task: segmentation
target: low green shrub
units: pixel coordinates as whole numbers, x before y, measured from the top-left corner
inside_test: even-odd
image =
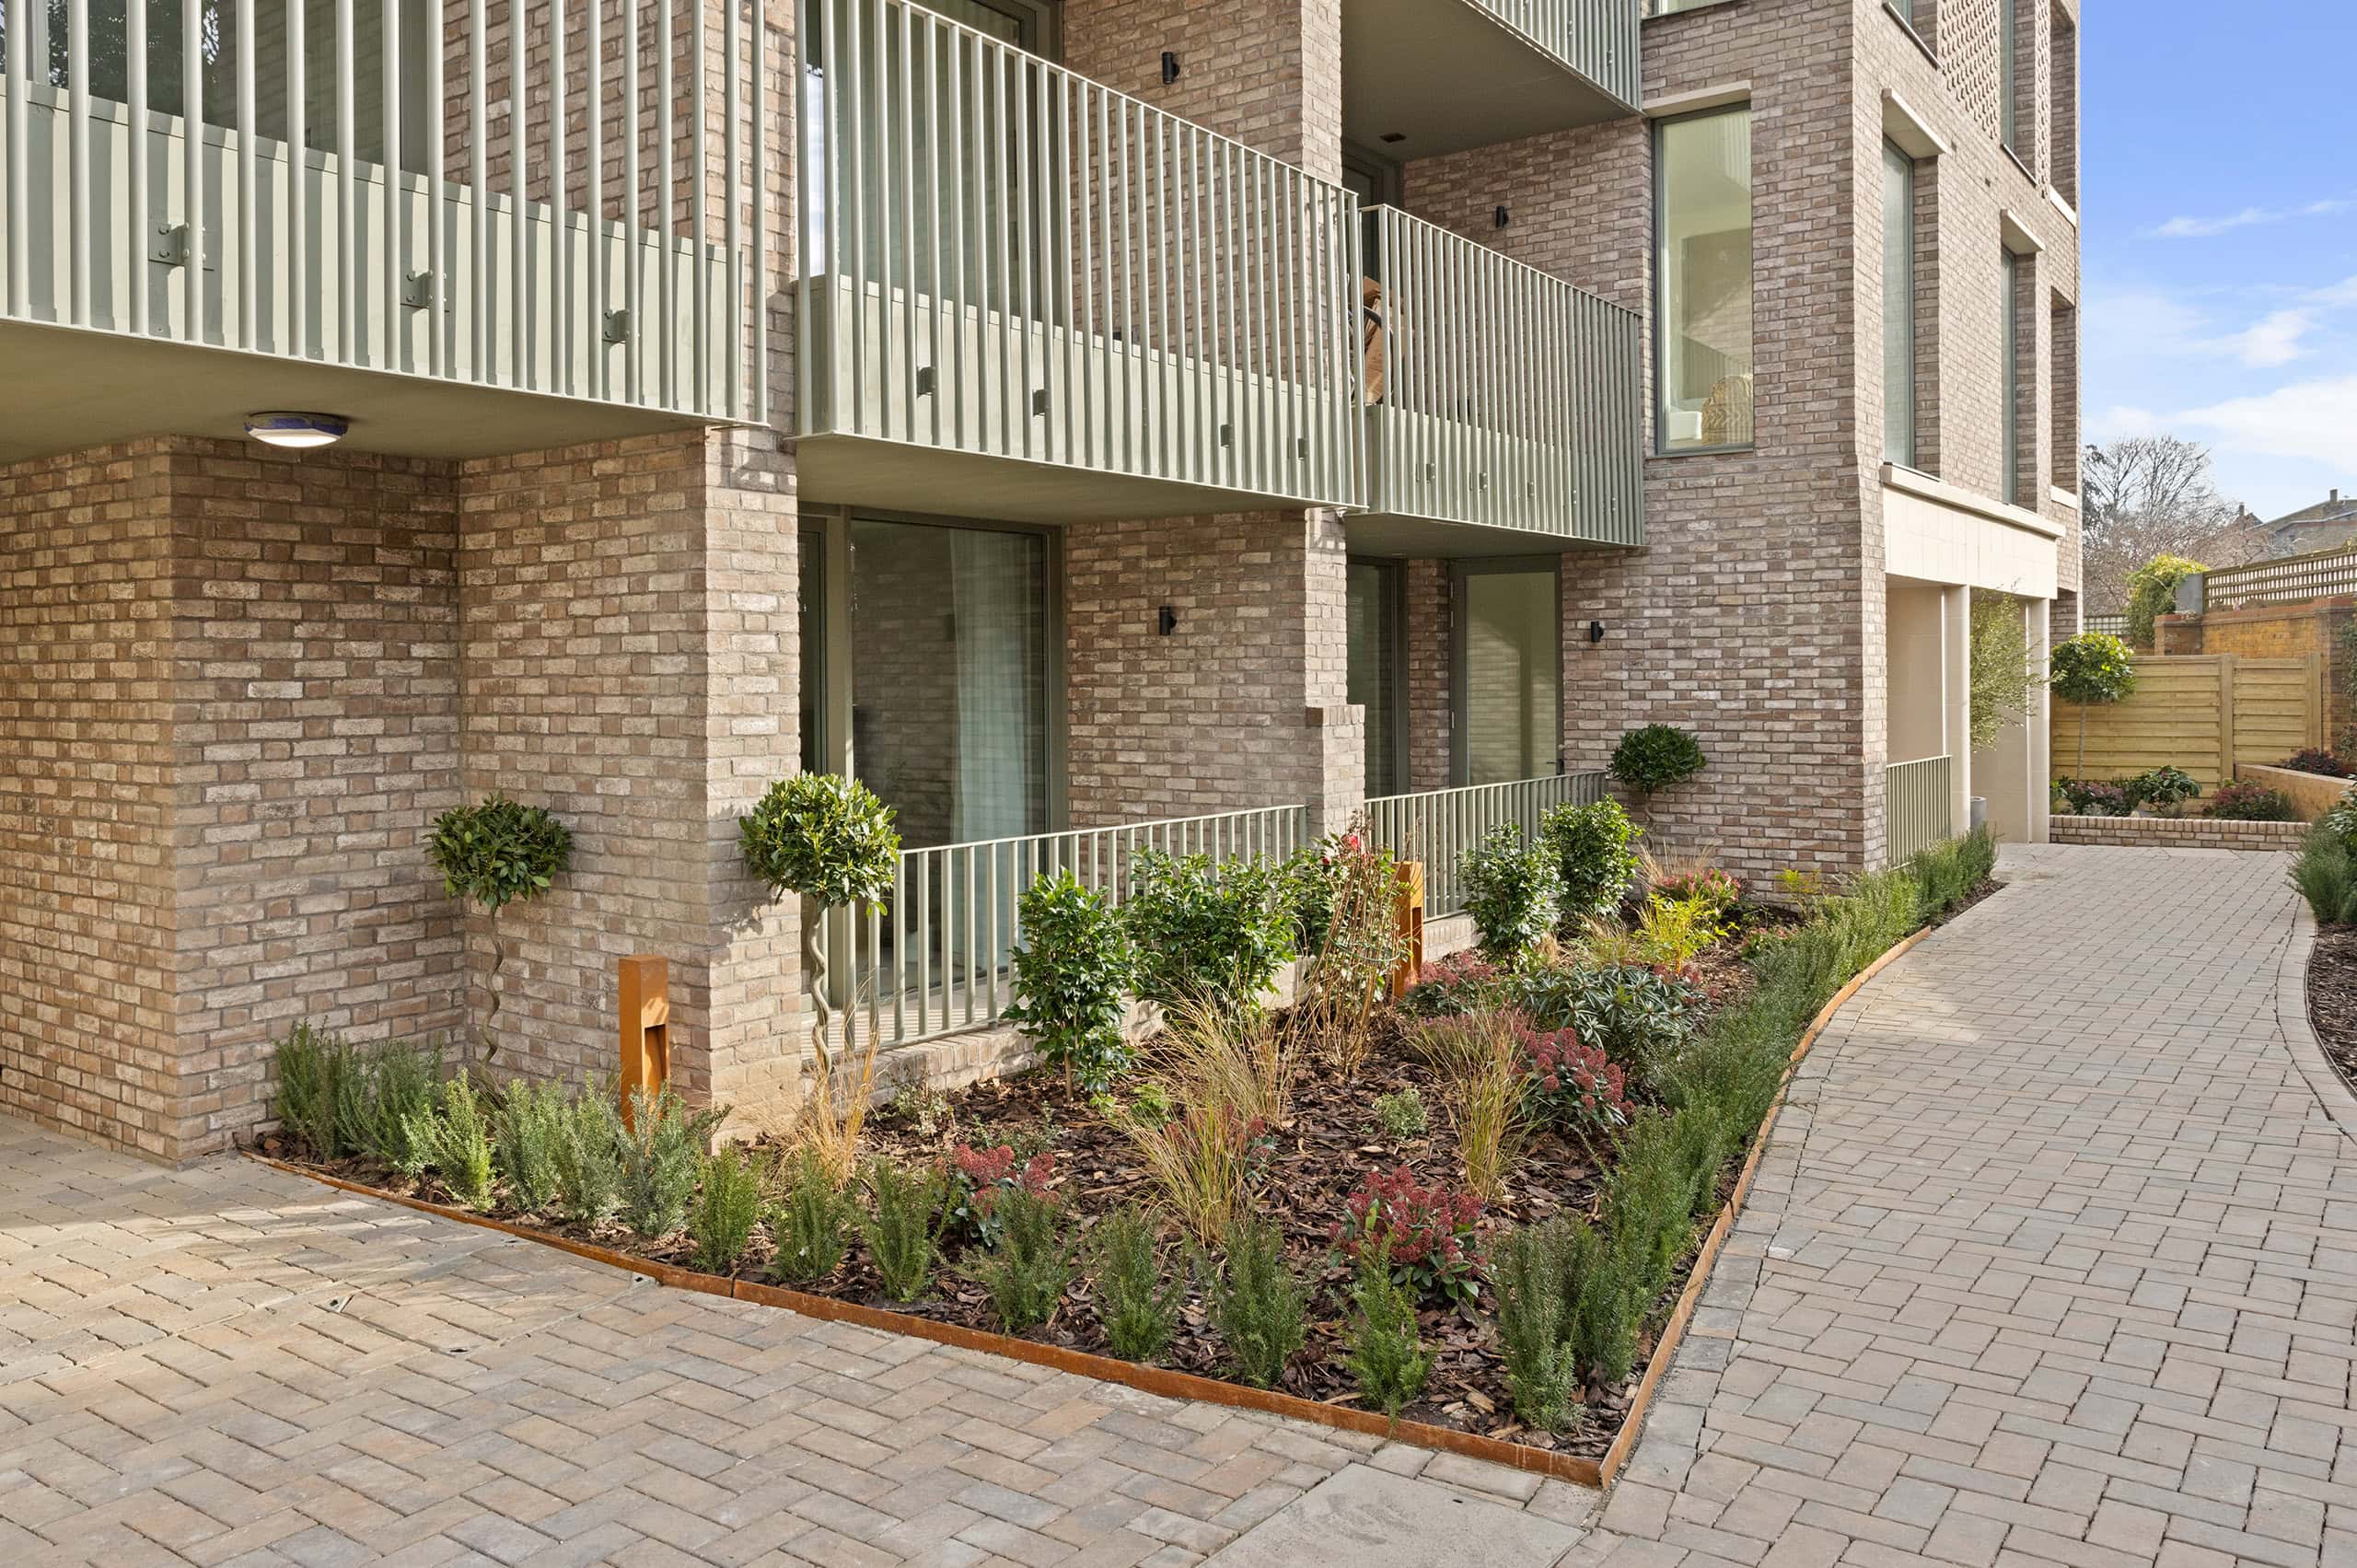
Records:
[[[440,1049],[397,1040],[386,1042],[371,1053],[368,1068],[372,1087],[363,1137],[363,1151],[399,1174],[412,1179],[424,1170],[428,1154],[412,1135],[419,1118],[431,1107],[444,1072]]]
[[[1572,925],[1585,918],[1608,918],[1617,912],[1642,864],[1632,844],[1643,833],[1617,802],[1608,798],[1587,806],[1566,804],[1550,809],[1540,819],[1539,840],[1555,858],[1562,884],[1560,913],[1564,923]]]
[[[460,1205],[480,1210],[492,1206],[494,1165],[492,1117],[464,1073],[442,1082],[437,1102],[412,1121],[409,1136],[425,1153],[425,1162]]]
[[[2340,838],[2353,853],[2357,853],[2357,785],[2351,785],[2332,807],[2328,807],[2319,819],[2317,826]]]
[[[999,1229],[996,1244],[962,1261],[958,1274],[983,1288],[1003,1331],[1018,1334],[1047,1322],[1074,1275],[1074,1242],[1069,1237],[1063,1206],[1052,1196],[1016,1188],[1001,1192],[993,1207]]]
[[[1191,1002],[1220,1002],[1236,1008],[1255,1008],[1283,966],[1295,956],[1294,917],[1285,896],[1282,868],[1254,859],[1216,863],[1204,854],[1178,856],[1149,849],[1137,855],[1132,890],[1120,912],[1137,958],[1138,994],[1169,1008]]]
[[[1919,920],[1927,922],[1979,888],[1993,872],[1997,852],[1993,837],[1985,827],[1963,836],[1946,840],[1918,852],[1906,862],[1906,872],[1919,886]]]
[[[354,1069],[352,1051],[340,1037],[300,1021],[274,1049],[275,1102],[281,1127],[313,1160],[331,1161],[343,1153],[339,1137],[337,1107],[347,1091],[343,1084]]]
[[[1582,1376],[1573,1343],[1578,1330],[1579,1281],[1573,1266],[1584,1246],[1592,1251],[1593,1238],[1583,1222],[1561,1217],[1544,1223],[1518,1226],[1502,1236],[1492,1256],[1498,1295],[1498,1334],[1516,1417],[1528,1426],[1544,1431],[1563,1431],[1574,1423]]]
[[[1541,845],[1526,843],[1519,827],[1504,823],[1490,830],[1477,843],[1461,853],[1458,869],[1465,912],[1474,922],[1483,950],[1493,957],[1512,957],[1553,931],[1562,895],[1562,877],[1552,854]]]
[[[2201,791],[2198,781],[2179,768],[2165,765],[2137,775],[2126,781],[2124,786],[2131,809],[2150,808],[2163,817],[2175,817],[2185,804],[2198,798]]]
[[[950,1217],[946,1198],[947,1181],[940,1167],[930,1165],[903,1166],[877,1157],[867,1164],[864,1179],[874,1208],[861,1224],[862,1237],[888,1298],[900,1303],[911,1303],[923,1295],[932,1281]]]
[[[806,1149],[792,1157],[785,1169],[783,1195],[769,1217],[774,1249],[771,1270],[774,1278],[791,1284],[810,1284],[834,1274],[848,1251],[850,1234],[860,1219],[859,1206],[822,1160]]]
[[[1429,1112],[1417,1087],[1410,1086],[1402,1089],[1377,1096],[1371,1105],[1377,1127],[1387,1140],[1395,1144],[1402,1144],[1424,1136],[1429,1130]]]
[[[628,1135],[620,1116],[612,1086],[581,1091],[570,1098],[554,1152],[558,1206],[564,1218],[574,1223],[594,1225],[609,1220],[621,1203],[624,1143]]]
[[[494,1161],[506,1184],[509,1205],[524,1213],[538,1213],[551,1207],[561,1193],[560,1152],[571,1116],[570,1095],[558,1083],[517,1081],[503,1089],[494,1112]]]
[[[2357,862],[2345,837],[2321,823],[2305,838],[2290,872],[2290,880],[2308,904],[2319,925],[2357,923]]]
[[[1011,953],[1015,1003],[1004,1015],[1033,1040],[1043,1062],[1062,1066],[1068,1081],[1089,1092],[1105,1092],[1132,1063],[1125,1031],[1127,993],[1136,981],[1136,961],[1122,918],[1103,894],[1085,889],[1070,869],[1036,880],[1018,899],[1018,917],[1024,939]]]
[[[2295,752],[2281,765],[2289,770],[2308,772],[2337,779],[2347,779],[2357,773],[2347,761],[2331,750],[2319,748],[2307,748]]]
[[[638,1236],[652,1242],[671,1235],[683,1224],[696,1191],[704,1150],[727,1110],[722,1106],[691,1111],[668,1084],[651,1098],[641,1088],[633,1090],[631,1121],[621,1142],[620,1211],[624,1224]]]
[[[730,1273],[749,1245],[761,1214],[761,1178],[756,1167],[733,1142],[702,1161],[701,1186],[687,1220],[697,1268],[714,1273]]]
[[[1111,1212],[1095,1226],[1091,1236],[1091,1260],[1097,1311],[1113,1353],[1123,1360],[1150,1364],[1161,1358],[1174,1335],[1186,1290],[1183,1279],[1166,1281],[1160,1257],[1160,1232],[1147,1209],[1130,1203]]]
[[[2254,821],[2292,821],[2299,819],[2287,795],[2256,784],[2239,781],[2222,784],[2202,815],[2212,819]]]
[[[1306,1292],[1283,1261],[1282,1236],[1274,1225],[1248,1217],[1231,1224],[1224,1236],[1224,1266],[1212,1272],[1208,1292],[1211,1318],[1240,1379],[1255,1387],[1270,1389],[1278,1384],[1287,1365],[1306,1342]]]
[[[1347,1333],[1345,1364],[1352,1374],[1363,1403],[1396,1420],[1400,1411],[1421,1392],[1431,1367],[1431,1358],[1422,1348],[1415,1306],[1406,1292],[1394,1283],[1387,1249],[1378,1248],[1361,1257],[1350,1291],[1353,1312]]]
[[[1507,978],[1503,986],[1504,1003],[1524,1014],[1534,1029],[1543,1034],[1573,1029],[1583,1043],[1604,1051],[1608,1061],[1622,1070],[1625,1092],[1642,1098],[1656,1098],[1673,1060],[1692,1038],[1704,997],[1697,986],[1676,972],[1636,964],[1619,964],[1588,968],[1531,966]]]

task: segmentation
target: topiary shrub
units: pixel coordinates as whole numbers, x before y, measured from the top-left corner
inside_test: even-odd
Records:
[[[1643,833],[1616,801],[1608,799],[1585,806],[1567,804],[1551,808],[1540,819],[1539,837],[1556,862],[1562,886],[1560,916],[1568,926],[1588,917],[1606,918],[1616,912],[1640,868],[1640,858],[1632,845]]]
[[[1124,1031],[1127,993],[1135,982],[1135,958],[1122,919],[1103,895],[1084,888],[1070,869],[1037,880],[1019,897],[1018,918],[1024,940],[1012,950],[1015,1002],[1004,1017],[1021,1027],[1045,1062],[1062,1064],[1067,1082],[1091,1093],[1105,1092],[1132,1061]]]
[[[1627,732],[1619,742],[1609,764],[1610,775],[1647,802],[1654,794],[1693,776],[1704,768],[1707,759],[1693,735],[1674,726],[1655,724]]]
[[[500,911],[510,903],[528,901],[544,895],[569,865],[572,842],[569,830],[546,808],[524,806],[494,792],[478,805],[455,807],[435,818],[429,830],[428,858],[443,877],[447,895],[482,907],[489,916],[493,958],[484,985],[490,999],[483,1024],[487,1064],[497,1050],[491,1028],[499,1009],[498,976],[504,965],[504,947],[496,922]]]
[[[2126,580],[2129,598],[2126,611],[2130,641],[2138,648],[2151,650],[2155,646],[2157,616],[2174,611],[2177,587],[2186,578],[2208,570],[2200,563],[2177,555],[2163,553],[2131,572]]]
[[[2079,707],[2078,773],[2084,776],[2087,709],[2096,705],[2107,705],[2125,701],[2136,689],[2137,678],[2130,648],[2119,638],[2104,633],[2084,633],[2057,645],[2051,656],[2049,687],[2054,698]]]
[[[1458,870],[1465,912],[1475,923],[1484,952],[1504,958],[1517,954],[1552,931],[1557,921],[1562,894],[1562,877],[1553,855],[1540,844],[1527,844],[1518,826],[1504,824],[1493,828],[1460,856]]]
[[[1168,1008],[1188,1003],[1214,1004],[1237,1011],[1254,1009],[1283,964],[1295,956],[1295,917],[1285,891],[1283,868],[1256,860],[1215,863],[1205,854],[1174,856],[1155,849],[1139,852],[1122,914],[1136,957],[1138,994]]]

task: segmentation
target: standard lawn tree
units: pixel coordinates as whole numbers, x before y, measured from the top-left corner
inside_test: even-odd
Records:
[[[485,984],[491,1001],[483,1021],[486,1065],[495,1053],[496,1042],[490,1030],[499,1008],[497,980],[505,959],[496,918],[505,905],[540,898],[568,866],[572,842],[569,830],[546,808],[524,806],[494,793],[477,805],[454,807],[436,818],[431,827],[427,849],[432,865],[442,874],[447,895],[483,908],[489,917],[493,959]]]
[[[777,897],[795,895],[805,900],[803,942],[815,1017],[813,1034],[822,1083],[831,1083],[832,1063],[827,1041],[833,1010],[822,928],[830,912],[863,902],[883,902],[892,889],[900,847],[892,812],[863,783],[831,774],[800,773],[774,784],[750,813],[740,818],[740,849],[746,867]],[[846,1045],[855,1032],[856,1007],[845,1009]]]
[[[2130,650],[2120,638],[2105,633],[2084,633],[2059,644],[2052,652],[2049,685],[2055,699],[2076,705],[2079,711],[2078,755],[2073,777],[2084,777],[2087,712],[2091,706],[2113,704],[2126,700],[2136,689],[2137,678]]]

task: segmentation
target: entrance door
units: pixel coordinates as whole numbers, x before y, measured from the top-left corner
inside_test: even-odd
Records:
[[[1480,784],[1553,775],[1562,770],[1562,629],[1558,566],[1551,559],[1543,563],[1506,562],[1459,563],[1455,569],[1455,653],[1457,730],[1454,762],[1458,784]]]

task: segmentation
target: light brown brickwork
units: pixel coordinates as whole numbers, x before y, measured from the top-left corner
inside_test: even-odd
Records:
[[[2282,853],[2297,849],[2309,828],[2303,822],[2247,822],[2193,818],[2171,819],[2057,816],[2051,820],[2052,839],[2058,844],[2184,849],[2216,849]]]

